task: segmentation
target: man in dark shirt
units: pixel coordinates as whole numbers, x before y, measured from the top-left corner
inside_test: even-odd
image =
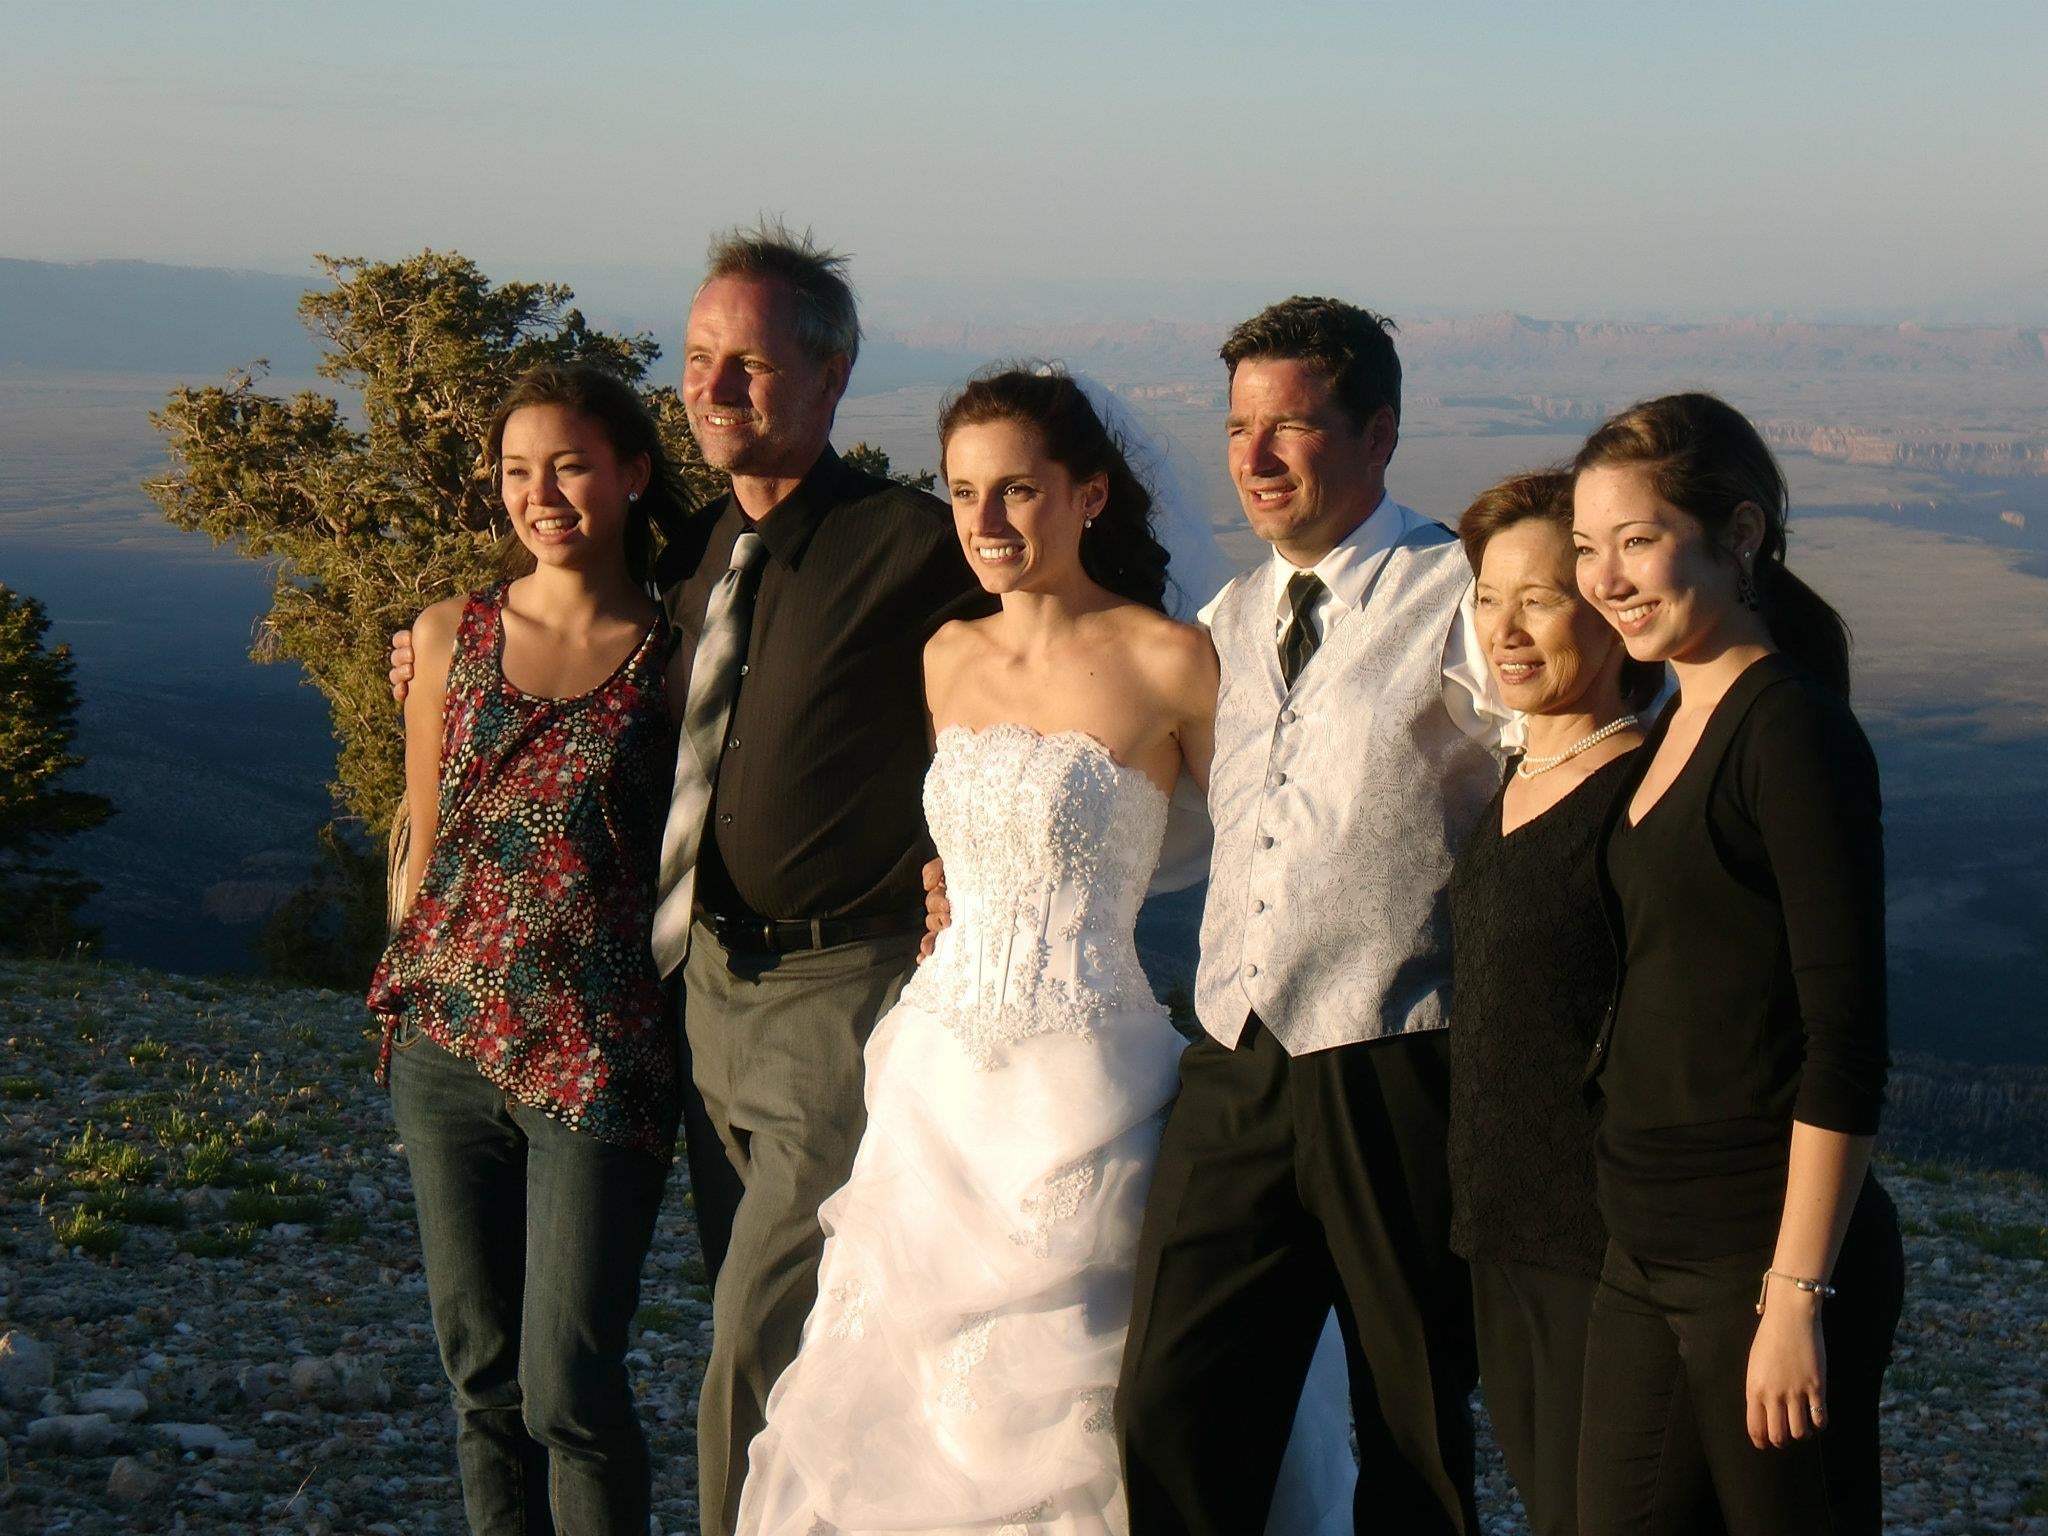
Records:
[[[725,575],[741,532],[752,529],[765,545],[740,676],[700,850],[682,1006],[696,1084],[742,1194],[731,1212],[717,1211],[718,1170],[693,1179],[701,1224],[730,1223],[730,1241],[714,1292],[714,1343],[699,1408],[699,1501],[706,1532],[733,1530],[749,1447],[774,1380],[794,1356],[814,1295],[823,1240],[816,1209],[847,1178],[863,1124],[862,1047],[912,969],[924,917],[920,867],[930,856],[919,797],[928,755],[921,648],[940,623],[985,601],[960,552],[948,510],[931,496],[848,467],[828,445],[834,414],[857,354],[860,333],[842,259],[768,228],[715,241],[686,326],[682,397],[706,460],[732,474],[731,494],[705,511],[707,538],[660,571],[667,609],[693,661],[713,589]],[[693,1176],[718,1153],[690,1139]]]

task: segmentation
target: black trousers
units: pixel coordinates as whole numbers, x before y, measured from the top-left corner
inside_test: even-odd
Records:
[[[1422,1533],[1476,1531],[1469,1396],[1476,1376],[1467,1268],[1448,1248],[1450,1200],[1446,1153],[1448,1055],[1442,1031],[1365,1043],[1290,1058],[1254,1017],[1235,1050],[1202,1038],[1183,1057],[1181,1091],[1168,1119],[1139,1244],[1134,1309],[1116,1402],[1133,1536],[1242,1536],[1262,1529],[1310,1357],[1330,1306],[1336,1304],[1345,1341],[1361,1462],[1356,1510],[1359,1529]]]
[[[1577,1459],[1587,1330],[1597,1278],[1531,1263],[1474,1259],[1471,1266],[1475,1327],[1481,1388],[1496,1439],[1527,1514],[1533,1536],[1573,1536],[1577,1529]]]
[[[680,1044],[681,1126],[690,1181],[692,1211],[700,1239],[708,1286],[714,1287],[730,1245],[733,1225],[745,1187],[727,1156],[695,1078],[693,1055],[683,1021],[683,988],[680,975],[672,982],[677,1033]]]
[[[1611,1243],[1589,1326],[1579,1472],[1581,1529],[1585,1536],[1614,1536],[1671,1529],[1673,1500],[1705,1477],[1731,1536],[1875,1536],[1882,1528],[1878,1408],[1903,1299],[1903,1255],[1895,1211],[1880,1186],[1871,1178],[1860,1195],[1833,1278],[1840,1293],[1822,1307],[1828,1423],[1824,1431],[1778,1448],[1757,1450],[1746,1431],[1746,1370],[1758,1323],[1753,1304],[1771,1249],[1684,1263],[1640,1261]]]

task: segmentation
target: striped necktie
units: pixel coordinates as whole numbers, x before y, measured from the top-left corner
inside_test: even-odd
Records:
[[[662,840],[652,944],[658,971],[666,978],[687,957],[693,911],[695,870],[750,633],[753,608],[766,548],[759,534],[749,527],[738,535],[728,569],[711,594],[691,669],[671,800]]]
[[[1283,678],[1289,689],[1319,644],[1319,637],[1311,618],[1312,611],[1326,589],[1323,582],[1311,571],[1298,571],[1288,578],[1286,597],[1290,612],[1290,621],[1280,640],[1279,649]]]

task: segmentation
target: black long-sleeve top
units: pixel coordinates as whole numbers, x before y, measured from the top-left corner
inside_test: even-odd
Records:
[[[921,660],[924,643],[949,618],[987,613],[994,605],[966,563],[947,507],[929,494],[854,469],[828,448],[798,486],[755,526],[766,547],[741,684],[732,712],[698,870],[696,898],[705,909],[783,919],[916,915],[922,912],[921,864],[931,856],[920,795],[929,755]],[[693,518],[695,540],[670,551],[658,576],[682,647],[693,658],[712,588],[727,570],[735,540],[750,523],[730,494]]]
[[[1668,713],[1641,752],[1610,813],[1602,849],[1608,911],[1623,962],[1615,1004],[1588,1073],[1602,1103],[1596,1143],[1601,1208],[1614,1239],[1638,1258],[1713,1258],[1772,1245],[1781,1221],[1792,1120],[1857,1136],[1876,1131],[1888,1069],[1881,802],[1875,757],[1847,702],[1779,655],[1750,665],[1716,706],[1689,761],[1638,825],[1629,821],[1629,803],[1668,726]]]
[[[1480,816],[1455,866],[1449,888],[1453,969],[1450,1023],[1450,1107],[1448,1152],[1453,1198],[1451,1246],[1468,1259],[1525,1263],[1592,1277],[1599,1273],[1608,1236],[1596,1205],[1592,1119],[1581,1092],[1585,1064],[1614,989],[1614,955],[1601,908],[1595,849],[1611,802],[1634,760],[1625,753],[1595,770],[1562,801],[1504,836],[1500,827],[1506,785]]]

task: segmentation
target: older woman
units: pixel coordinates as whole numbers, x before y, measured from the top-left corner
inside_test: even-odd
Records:
[[[1567,1536],[1576,1529],[1576,1463],[1587,1322],[1607,1239],[1595,1201],[1592,1129],[1582,1094],[1582,1076],[1611,994],[1615,963],[1602,912],[1593,858],[1601,823],[1642,737],[1635,713],[1659,690],[1662,668],[1632,661],[1617,634],[1577,590],[1570,475],[1549,471],[1515,476],[1484,492],[1464,514],[1458,531],[1476,575],[1478,630],[1505,699],[1526,717],[1528,744],[1474,830],[1450,883],[1454,968],[1450,1144],[1454,1247],[1470,1261],[1482,1386],[1498,1440],[1538,1536]]]

